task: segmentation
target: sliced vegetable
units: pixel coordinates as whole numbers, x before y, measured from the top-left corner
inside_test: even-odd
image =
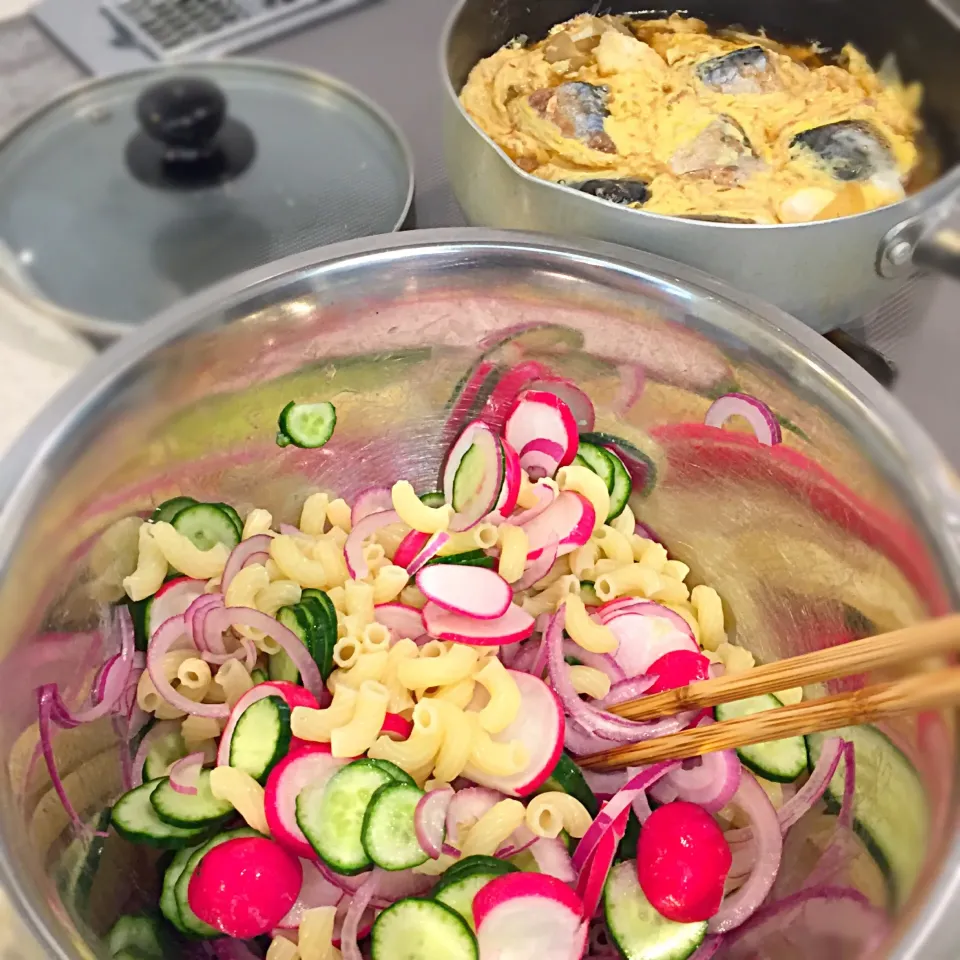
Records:
[[[441,564],[456,564],[466,566],[492,569],[496,568],[497,562],[495,558],[489,555],[482,549],[477,549],[455,554],[437,556],[427,561],[426,566]]]
[[[700,649],[687,622],[667,608],[651,601],[639,600],[608,611],[602,606],[599,614],[602,623],[611,630],[619,641],[619,647],[612,655],[627,677],[635,677],[649,673],[652,664],[668,653],[683,649],[699,655]],[[598,587],[602,586],[603,576],[598,578]],[[683,622],[683,629],[679,627],[678,621]]]
[[[180,732],[179,725],[160,726],[156,733],[147,740],[148,750],[142,764],[142,781],[156,780],[167,776],[170,766],[187,754],[187,749]],[[135,756],[134,765],[135,774],[137,758]]]
[[[438,639],[480,646],[494,646],[526,640],[533,632],[536,623],[533,617],[516,604],[510,604],[505,614],[495,619],[481,620],[446,610],[432,602],[428,602],[422,612],[427,632]]]
[[[383,785],[394,782],[393,776],[369,760],[357,760],[340,769],[323,785],[311,784],[301,791],[296,801],[296,817],[298,825],[317,854],[335,871],[348,876],[357,874],[369,868],[373,864],[362,843],[362,829],[367,808],[374,793]]]
[[[198,777],[196,793],[192,795],[181,793],[175,790],[168,778],[156,782],[156,788],[150,793],[150,802],[158,817],[166,823],[183,828],[207,827],[216,826],[234,811],[233,804],[214,796],[210,788],[210,770],[203,770]]]
[[[151,803],[151,797],[164,781],[154,779],[124,794],[114,805],[111,812],[111,822],[120,834],[130,841],[170,849],[182,848],[197,842],[206,833],[206,826],[182,827],[173,825],[160,819]]]
[[[630,475],[633,491],[641,496],[648,496],[656,485],[657,477],[657,468],[652,459],[635,445],[620,437],[608,433],[596,432],[588,432],[581,435],[580,440],[601,446],[615,454],[620,460]]]
[[[203,853],[189,881],[188,898],[190,907],[199,919],[220,933],[243,939],[259,936],[274,929],[293,906],[299,894],[302,883],[302,871],[299,861],[274,841],[261,837],[230,839]]]
[[[465,865],[455,872],[448,870],[441,878],[432,892],[432,897],[457,912],[468,924],[472,930],[476,930],[473,915],[473,903],[477,893],[491,881],[508,873],[516,872],[516,867],[506,861],[492,858],[482,858],[468,857],[460,862]],[[476,860],[485,861],[471,863]]]
[[[557,543],[557,556],[562,556],[585,544],[593,533],[596,518],[593,506],[586,498],[572,491],[563,491],[543,510],[527,521],[517,517],[517,523],[522,526],[529,539],[528,560],[534,561],[549,544]]]
[[[249,773],[253,778],[263,782],[271,770],[287,753],[291,741],[290,718],[290,708],[280,695],[262,698],[244,711],[234,728],[230,751],[229,765]]]
[[[391,488],[384,486],[377,486],[368,488],[359,493],[354,501],[351,511],[351,524],[355,524],[371,514],[386,511],[393,509]]]
[[[473,911],[481,957],[537,957],[543,960],[568,960],[573,954],[573,946],[583,935],[581,930],[583,905],[575,893],[565,884],[553,877],[529,873],[513,873],[494,879],[478,892],[473,901]]]
[[[438,901],[410,898],[395,903],[379,914],[371,932],[371,960],[467,960],[479,960],[477,942],[470,928],[458,913]]]
[[[436,605],[455,614],[481,620],[494,620],[505,615],[512,604],[513,594],[511,587],[494,571],[485,569],[445,563],[425,567],[417,574],[416,583],[423,594]]]
[[[607,450],[613,466],[613,482],[610,491],[610,508],[607,519],[608,522],[619,516],[625,509],[633,492],[633,480],[628,470],[617,454],[611,450]]]
[[[197,597],[204,596],[206,585],[205,581],[192,579],[185,577],[178,577],[165,582],[153,597],[146,599],[144,607],[144,623],[147,639],[151,638],[161,624],[171,617],[184,614]]]
[[[599,810],[599,802],[584,777],[579,767],[568,754],[561,752],[554,768],[545,782],[535,792],[559,791],[566,793],[574,797],[585,807],[592,817],[596,816]]]
[[[279,433],[289,442],[299,447],[312,449],[324,446],[332,436],[337,422],[336,410],[333,404],[329,402],[302,404],[291,401],[283,409],[278,418]]]
[[[350,761],[331,757],[329,744],[309,744],[292,751],[275,766],[268,776],[265,788],[265,809],[267,821],[271,834],[275,839],[300,857],[313,858],[316,854],[297,822],[297,798],[306,787],[311,786],[320,792],[331,777]]]
[[[446,502],[453,505],[456,512],[450,524],[450,530],[456,532],[467,530],[492,511],[499,501],[505,473],[504,455],[500,440],[486,423],[476,420],[467,425],[449,450],[441,470],[441,486]]]
[[[585,466],[603,479],[608,491],[613,490],[614,478],[613,455],[600,446],[580,440],[577,455]]]
[[[553,691],[541,680],[528,674],[509,669],[509,673],[521,693],[521,705],[517,716],[511,724],[498,733],[491,735],[494,741],[500,743],[520,742],[526,749],[529,759],[526,768],[516,775],[496,776],[480,770],[468,763],[463,775],[476,783],[499,791],[509,796],[523,797],[535,792],[554,772],[563,748],[564,730],[564,715],[562,706]]]
[[[418,609],[400,603],[393,602],[374,606],[374,620],[390,630],[392,643],[404,638],[416,640],[427,632],[422,613]]]
[[[709,679],[710,660],[701,653],[687,649],[679,649],[664,654],[651,663],[647,668],[647,673],[656,680],[645,692],[651,694],[688,685],[688,684]]]
[[[189,539],[199,550],[206,551],[211,549],[218,543],[222,544],[232,551],[240,541],[240,534],[237,530],[233,518],[219,505],[201,503],[188,507],[177,514],[173,521],[174,528]]]
[[[755,744],[738,748],[737,753],[744,764],[765,779],[786,783],[794,781],[807,769],[808,759],[806,742],[801,735],[767,743]],[[767,710],[779,708],[783,705],[779,699],[770,693],[718,706],[715,710],[717,719],[721,721],[753,715]]]
[[[160,918],[153,914],[142,913],[131,915],[121,915],[106,936],[107,949],[113,958],[127,951],[138,957],[154,960],[162,960],[174,946]]]
[[[419,798],[414,815],[414,824],[419,845],[431,859],[438,859],[441,854],[446,832],[446,818],[449,807],[454,797],[454,790],[448,787],[428,791]]]
[[[520,455],[521,466],[528,467],[524,462],[524,450],[533,442],[546,440],[559,446],[559,451],[554,470],[571,462],[577,453],[578,441],[577,423],[569,407],[555,394],[542,391],[526,390],[516,398],[504,424],[504,438]]]
[[[151,522],[165,522],[172,523],[174,518],[184,509],[197,503],[195,499],[188,496],[178,496],[165,501],[156,507],[150,518]]]
[[[717,822],[697,804],[676,800],[655,810],[643,825],[638,845],[637,872],[640,886],[647,899],[662,916],[681,924],[705,922],[717,913],[724,893],[724,885],[732,863],[731,851]]]
[[[297,929],[302,921],[306,910],[326,906],[338,906],[343,899],[344,891],[326,878],[315,862],[300,858],[303,879],[300,892],[293,906],[277,925],[282,929]]]
[[[417,806],[424,794],[415,784],[394,781],[380,787],[373,795],[366,809],[361,830],[361,842],[367,855],[373,863],[385,870],[405,870],[424,863],[428,858],[428,853],[419,843],[415,820]]]
[[[782,433],[779,421],[770,409],[763,403],[750,395],[739,393],[730,393],[716,399],[708,410],[704,420],[705,426],[721,428],[735,415],[746,419],[761,444],[771,446],[782,442]]]
[[[681,923],[668,919],[650,904],[637,878],[637,865],[632,859],[613,866],[604,889],[604,918],[610,934],[623,956],[635,960],[685,960],[693,955],[704,941],[707,931],[707,922]]]
[[[176,896],[176,885],[191,858],[198,848],[194,845],[177,851],[164,873],[159,903],[161,913],[175,927],[182,932],[189,933],[182,923]]]

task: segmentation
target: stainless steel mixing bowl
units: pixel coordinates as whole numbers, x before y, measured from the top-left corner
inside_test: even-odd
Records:
[[[629,264],[619,248],[600,244],[570,245],[536,236],[460,230],[416,233],[325,248],[236,278],[179,305],[111,349],[49,407],[3,462],[0,472],[0,627],[5,683],[0,709],[0,747],[7,760],[0,782],[0,876],[46,954],[68,959],[101,951],[99,939],[119,911],[136,903],[157,883],[154,859],[113,836],[86,844],[74,838],[42,764],[36,762],[35,687],[51,680],[82,691],[98,609],[89,585],[103,558],[95,543],[109,524],[178,493],[271,509],[278,520],[293,520],[306,493],[321,485],[349,497],[364,486],[406,476],[427,487],[435,484],[445,404],[460,377],[492,338],[518,332],[525,351],[586,388],[598,406],[598,426],[624,435],[646,451],[658,468],[656,485],[632,505],[699,578],[718,586],[738,641],[766,659],[901,625],[953,607],[960,582],[960,497],[949,470],[923,432],[869,377],[802,324],[686,267],[651,256]],[[960,842],[954,831],[957,760],[952,715],[929,714],[902,722],[888,730],[916,766],[926,788],[930,825],[926,865],[896,917],[890,956],[941,958],[957,955],[950,920],[960,906]],[[114,732],[107,721],[58,735],[55,752],[71,798],[92,819],[120,792],[120,767]],[[787,423],[782,446],[768,449],[740,433],[702,426],[711,398],[734,387],[763,398]],[[332,399],[340,416],[335,439],[319,452],[275,446],[276,413],[292,397]],[[868,872],[851,879],[882,900]],[[809,957],[825,960],[811,931]]]

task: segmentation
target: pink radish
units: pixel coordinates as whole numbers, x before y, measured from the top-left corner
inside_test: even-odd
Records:
[[[628,678],[648,673],[651,664],[666,654],[678,650],[687,650],[694,653],[700,653],[699,647],[686,624],[686,632],[679,631],[672,620],[653,611],[666,609],[657,604],[649,604],[641,609],[634,607],[625,607],[603,621],[619,641],[618,649],[612,655]]]
[[[531,480],[535,481],[546,477],[553,478],[559,468],[566,452],[566,448],[555,441],[545,438],[536,438],[528,443],[520,452],[519,457],[520,465],[527,473]]]
[[[355,525],[363,519],[375,513],[393,510],[391,490],[389,487],[371,487],[364,490],[356,497],[351,512],[351,525]]]
[[[541,960],[570,960],[572,944],[581,934],[583,904],[575,893],[565,884],[555,878],[540,874],[519,872],[504,875],[489,882],[474,897],[473,910],[480,956],[508,960],[526,960],[535,956]]]
[[[381,728],[381,734],[385,735],[396,741],[400,741],[407,740],[412,732],[413,726],[412,722],[403,716],[393,713],[387,713]]]
[[[411,639],[416,640],[427,632],[422,613],[419,609],[395,602],[376,605],[374,611],[374,621],[388,628],[391,634],[391,641],[395,642],[400,639]]]
[[[602,623],[607,623],[611,617],[628,611],[636,615],[662,619],[670,622],[676,630],[683,633],[695,642],[693,631],[685,619],[673,610],[653,601],[635,597],[621,597],[603,604],[598,610],[598,614]]]
[[[533,633],[535,622],[533,617],[517,605],[511,604],[503,615],[495,619],[482,620],[449,611],[432,602],[428,602],[423,610],[424,620],[428,633],[437,639],[482,646],[497,646],[526,639]],[[479,568],[467,568],[474,572]]]
[[[592,402],[585,392],[568,379],[550,377],[545,379],[532,382],[528,385],[528,389],[541,392],[553,393],[567,405],[574,417],[579,433],[589,432],[594,429],[595,419],[595,410]]]
[[[441,488],[446,502],[456,510],[449,527],[452,532],[461,532],[471,528],[494,509],[499,501],[505,474],[504,456],[500,440],[487,424],[477,420],[468,424],[448,452],[441,470]]]
[[[686,649],[679,649],[664,654],[649,665],[649,674],[656,677],[656,681],[648,688],[647,693],[652,694],[684,686],[699,681],[709,679],[710,661],[702,654]]]
[[[415,530],[411,530],[401,541],[396,550],[393,559],[394,565],[406,568],[420,552],[430,539],[430,534]]]
[[[530,846],[530,851],[536,862],[540,873],[551,876],[568,884],[574,884],[577,879],[577,873],[573,866],[571,858],[565,843],[558,837],[554,838],[539,837]]]
[[[732,863],[732,854],[720,827],[710,814],[698,805],[684,801],[676,801],[655,809],[643,826],[637,848],[637,871],[639,883],[651,905],[662,915],[675,922],[690,923],[706,921],[718,912],[724,893],[724,885]]]
[[[491,521],[495,522],[504,520],[510,516],[516,507],[520,489],[522,469],[518,453],[506,441],[501,441],[504,461],[504,481],[499,500],[494,511],[490,516]]]
[[[298,856],[313,860],[317,855],[296,823],[296,798],[306,786],[325,783],[342,766],[351,761],[331,757],[329,745],[320,743],[302,747],[290,753],[277,764],[269,774],[265,789],[265,808],[267,823],[273,838]]]
[[[407,574],[414,577],[428,562],[434,558],[450,539],[450,534],[445,531],[441,531],[430,536],[423,546],[406,566]]]
[[[277,925],[280,929],[295,929],[299,927],[305,910],[326,906],[337,906],[343,897],[344,891],[329,881],[313,862],[300,858],[303,879],[300,892],[293,906]]]
[[[614,860],[622,836],[612,829],[601,837],[594,850],[580,871],[576,889],[583,903],[584,915],[589,918],[593,916],[602,898],[604,886]],[[626,812],[622,818],[626,822]]]
[[[538,502],[533,506],[518,512],[510,518],[510,522],[515,525],[522,526],[527,524],[542,513],[557,499],[558,493],[555,485],[550,485],[537,481],[531,489]]]
[[[205,594],[205,581],[179,577],[163,584],[149,603],[146,619],[146,628],[148,639],[153,636],[159,626],[171,617],[185,614],[193,602]]]
[[[283,681],[270,681],[256,685],[239,699],[231,711],[218,745],[217,754],[217,764],[223,766],[230,765],[230,752],[234,730],[242,714],[251,706],[260,700],[270,696],[280,695],[291,709],[297,706],[307,706],[315,709],[319,706],[316,698],[307,690],[295,684]],[[294,745],[303,741],[294,740]]]
[[[504,439],[523,457],[523,451],[531,441],[548,440],[558,444],[563,451],[556,466],[563,466],[572,462],[578,449],[579,439],[576,421],[569,407],[555,394],[542,391],[526,390],[518,396],[504,424]]]
[[[524,361],[505,371],[491,392],[479,416],[498,432],[502,431],[505,420],[511,410],[516,398],[529,384],[532,380],[551,376],[551,371],[537,361]]]
[[[528,560],[535,560],[549,543],[557,542],[557,556],[562,556],[585,544],[593,533],[596,516],[595,511],[589,500],[574,491],[562,491],[548,507],[528,521],[521,524],[529,539]]]
[[[446,818],[448,809],[454,797],[453,788],[444,788],[429,791],[419,800],[415,810],[414,819],[417,841],[426,853],[433,859],[437,859],[441,854],[446,832]]]
[[[528,674],[511,670],[509,672],[518,687],[521,695],[521,705],[517,716],[511,724],[502,731],[491,736],[494,741],[505,744],[518,739],[528,751],[529,759],[526,769],[517,774],[506,776],[496,776],[483,772],[468,764],[463,775],[478,784],[497,790],[509,796],[525,796],[537,790],[550,776],[557,763],[563,748],[565,723],[562,705],[556,695],[543,681]]]
[[[450,445],[460,430],[461,426],[474,409],[475,404],[487,381],[495,371],[495,364],[483,358],[462,384],[462,388],[452,401],[449,416],[443,432],[445,447]]]
[[[446,610],[468,617],[485,620],[494,620],[503,616],[510,607],[512,600],[512,588],[494,571],[486,568],[442,563],[423,568],[416,576],[417,586],[430,601]]]
[[[262,837],[233,838],[212,849],[203,856],[190,879],[187,897],[189,906],[200,919],[225,935],[242,939],[248,939],[268,932],[277,927],[296,902],[302,886],[302,871],[299,861],[276,842]]]

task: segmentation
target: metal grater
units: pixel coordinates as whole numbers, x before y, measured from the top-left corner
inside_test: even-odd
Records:
[[[100,8],[124,37],[156,60],[170,60],[226,53],[264,41],[296,27],[312,23],[360,4],[365,0],[102,0]]]

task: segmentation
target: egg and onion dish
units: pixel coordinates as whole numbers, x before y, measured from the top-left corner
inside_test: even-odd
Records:
[[[734,30],[711,31],[703,21],[675,14],[666,19],[652,20],[586,14],[554,27],[545,39],[530,45],[514,40],[474,67],[461,93],[462,104],[474,121],[521,169],[537,177],[572,187],[609,201],[665,215],[730,222],[797,223],[851,215],[896,202],[918,186],[926,163],[921,151],[920,84],[904,85],[895,69],[874,70],[860,51],[850,44],[832,59],[816,42],[801,47]]]

